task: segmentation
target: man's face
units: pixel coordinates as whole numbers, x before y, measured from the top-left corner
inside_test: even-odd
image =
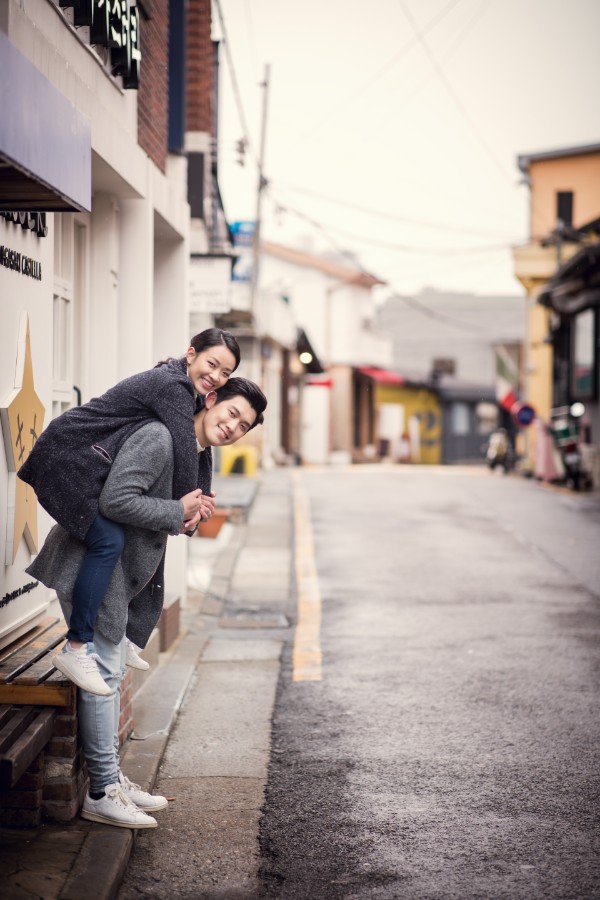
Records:
[[[196,433],[198,440],[203,447],[212,446],[224,446],[232,444],[249,431],[256,419],[256,412],[243,396],[237,395],[216,404],[216,394],[211,393],[206,396],[204,414],[199,416],[196,425]]]

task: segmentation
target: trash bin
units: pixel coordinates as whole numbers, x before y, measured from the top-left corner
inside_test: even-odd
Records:
[[[236,474],[241,474],[252,477],[256,476],[258,468],[258,451],[256,447],[250,445],[242,446],[232,445],[219,448],[218,469],[219,474],[223,475]]]

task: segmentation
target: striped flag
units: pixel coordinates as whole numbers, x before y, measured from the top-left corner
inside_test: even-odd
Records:
[[[498,345],[495,347],[496,357],[496,398],[499,405],[509,412],[517,401],[518,375],[517,366],[505,347]]]

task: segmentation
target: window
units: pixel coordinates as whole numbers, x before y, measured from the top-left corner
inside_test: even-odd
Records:
[[[82,368],[81,360],[83,339],[83,305],[86,289],[86,270],[88,250],[86,226],[72,214],[54,214],[54,278],[53,301],[53,328],[52,411],[53,419],[77,402],[74,390],[75,385],[81,386]]]
[[[573,321],[571,386],[573,398],[578,400],[591,399],[595,397],[594,371],[595,329],[595,310],[587,309],[578,314]]]
[[[451,426],[452,434],[457,436],[468,435],[470,432],[470,421],[469,408],[468,404],[461,402],[454,402],[451,407]]]

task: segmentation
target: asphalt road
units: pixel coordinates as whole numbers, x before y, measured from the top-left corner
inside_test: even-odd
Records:
[[[599,805],[600,796],[598,687],[600,654],[600,497],[573,494],[483,470],[372,467],[300,471],[299,482],[308,499],[317,588],[321,607],[321,680],[295,681],[296,663],[291,640],[286,646],[275,711],[268,785],[261,828],[262,872],[265,896],[286,900],[430,900],[600,898]]]

